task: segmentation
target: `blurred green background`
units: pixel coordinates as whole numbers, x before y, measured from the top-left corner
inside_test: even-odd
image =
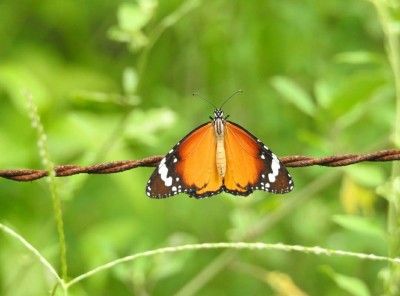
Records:
[[[89,165],[114,160],[137,159],[166,153],[181,138],[212,115],[213,107],[192,95],[195,91],[218,105],[237,89],[245,90],[224,106],[225,113],[265,142],[278,156],[305,155],[319,157],[342,153],[364,153],[392,147],[390,140],[395,118],[393,78],[385,52],[383,36],[374,7],[370,2],[356,0],[242,1],[155,1],[85,1],[69,0],[20,1],[2,0],[0,6],[0,169],[43,168],[37,145],[37,132],[31,127],[24,89],[32,93],[44,126],[51,159],[55,164]],[[62,202],[67,248],[69,278],[73,278],[101,264],[131,254],[161,247],[190,243],[233,241],[257,241],[312,246],[383,255],[387,254],[386,226],[387,206],[385,200],[374,192],[390,178],[391,163],[370,163],[341,168],[290,168],[296,186],[292,193],[280,196],[258,191],[246,198],[222,194],[209,199],[197,200],[181,195],[163,200],[148,199],[144,187],[153,169],[141,168],[113,175],[80,175],[57,179],[57,188]],[[386,264],[375,261],[272,251],[250,251],[230,252],[216,250],[170,254],[140,259],[97,274],[70,289],[70,295],[257,295],[379,295],[383,290]],[[59,246],[51,196],[46,180],[22,183],[0,179],[0,222],[15,230],[34,246],[59,270]],[[35,258],[13,238],[0,232],[0,295],[46,295],[55,281]]]

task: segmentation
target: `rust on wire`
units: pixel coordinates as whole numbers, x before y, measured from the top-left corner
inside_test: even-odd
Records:
[[[306,156],[288,156],[279,158],[286,167],[302,167],[318,165],[330,167],[345,166],[361,162],[370,161],[379,162],[400,160],[400,150],[383,150],[367,154],[351,154],[335,155],[327,157],[317,158]],[[139,160],[116,161],[88,166],[66,165],[55,166],[54,170],[57,177],[64,177],[83,173],[92,174],[108,174],[117,173],[139,167],[156,167],[164,156],[153,156]],[[48,171],[44,170],[19,169],[17,170],[0,170],[0,177],[16,181],[31,181],[39,179],[48,175]]]
[[[305,156],[288,156],[279,159],[288,167],[300,167],[317,165],[322,166],[334,167],[341,166],[345,166],[361,162],[368,161],[380,162],[389,161],[400,160],[400,150],[383,150],[375,152],[366,154],[347,154],[337,155],[326,157],[320,158],[316,158]]]

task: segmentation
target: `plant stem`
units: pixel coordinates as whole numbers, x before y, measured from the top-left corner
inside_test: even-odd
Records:
[[[44,131],[43,125],[41,124],[40,117],[38,113],[36,105],[34,104],[32,94],[25,90],[25,94],[27,98],[28,106],[30,114],[29,113],[33,127],[36,129],[38,136],[38,143],[39,153],[44,166],[48,173],[49,178],[47,179],[49,184],[50,191],[52,199],[58,234],[59,240],[60,255],[61,267],[61,277],[65,282],[67,278],[67,270],[66,247],[64,229],[62,213],[61,204],[57,189],[56,180],[56,174],[54,170],[54,165],[50,159],[50,155],[47,146],[46,140],[47,138]]]
[[[271,244],[260,242],[219,242],[217,243],[206,243],[181,245],[170,247],[166,247],[134,254],[111,261],[87,272],[73,279],[64,285],[66,289],[86,279],[91,277],[100,272],[111,269],[118,265],[136,260],[136,259],[144,257],[152,257],[156,255],[160,255],[170,253],[177,253],[185,251],[213,250],[218,249],[227,249],[233,251],[245,250],[260,251],[274,251],[297,252],[308,254],[314,254],[318,256],[324,255],[329,256],[336,256],[357,258],[362,260],[385,261],[400,265],[400,258],[390,258],[383,256],[345,251],[341,250],[328,249],[317,246],[311,247],[296,245],[288,245],[280,243],[276,244]],[[217,269],[232,255],[226,254],[219,258],[219,261],[210,270]],[[198,284],[194,284],[190,289],[190,292],[199,289]],[[202,278],[206,279],[209,277],[204,274]],[[182,296],[185,293],[179,292]],[[201,279],[201,283],[205,280]]]
[[[392,17],[391,13],[392,13],[391,9],[397,8],[393,1],[383,0],[374,0],[373,3],[374,3],[379,16],[386,43],[386,48],[393,74],[394,79],[396,107],[396,114],[393,139],[396,146],[400,147],[400,47],[398,29],[394,28],[395,21]],[[398,189],[396,189],[397,179],[400,172],[400,164],[397,162],[393,162],[392,169],[392,188],[389,200],[388,219],[389,249],[389,257],[394,258],[400,256],[400,213],[399,209],[400,201],[400,193]],[[385,285],[386,295],[399,295],[400,279],[400,269],[398,265],[390,264],[389,269],[389,274]]]

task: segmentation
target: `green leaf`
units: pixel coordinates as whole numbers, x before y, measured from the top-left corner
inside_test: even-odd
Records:
[[[134,94],[136,90],[138,82],[138,77],[137,73],[135,69],[131,67],[126,67],[123,73],[123,87],[126,94]]]
[[[375,53],[366,51],[354,51],[350,52],[345,52],[338,54],[334,58],[336,62],[340,63],[357,64],[383,64],[384,59],[383,61],[382,56]]]
[[[294,81],[286,77],[277,76],[273,78],[271,82],[273,87],[279,92],[282,97],[286,100],[294,105],[300,110],[308,115],[313,116],[316,110],[316,107],[310,95],[304,90]]]
[[[153,134],[160,130],[165,129],[173,125],[176,120],[176,116],[174,112],[168,109],[161,108],[159,109],[152,109],[145,112],[140,110],[133,112],[129,119],[127,123],[127,127],[124,134],[126,138],[132,141],[137,141],[143,143],[147,145],[155,145],[157,142],[157,137]]]
[[[377,237],[381,239],[386,239],[386,234],[384,230],[377,224],[375,220],[364,217],[355,216],[351,215],[335,215],[332,219],[334,222],[347,229],[354,232],[358,233],[372,236]]]
[[[145,10],[140,6],[136,4],[132,3],[122,3],[118,10],[118,17],[119,25],[122,30],[131,31],[137,31],[143,28],[148,22],[153,14]]]
[[[320,79],[322,80],[317,80],[314,85],[314,91],[317,104],[323,108],[328,109],[330,106],[332,102],[332,91],[333,93],[332,87],[327,81]]]
[[[390,202],[393,202],[397,200],[397,196],[399,196],[400,194],[400,177],[396,177],[383,184],[377,188],[377,193],[382,196]]]
[[[371,294],[367,286],[364,282],[357,278],[337,273],[329,266],[325,266],[321,267],[321,269],[324,273],[328,275],[337,285],[339,287],[351,295],[358,296],[370,296]]]
[[[382,184],[386,179],[385,170],[381,167],[379,167],[374,164],[368,163],[362,163],[355,166],[348,166],[344,169],[347,174],[355,181],[359,184],[369,188],[378,186]]]
[[[334,94],[332,94],[332,102],[330,110],[331,114],[336,117],[342,116],[358,108],[362,102],[366,101],[375,95],[387,81],[387,79],[380,71],[372,71],[368,72],[365,71],[349,75],[343,80],[337,82],[337,87]]]

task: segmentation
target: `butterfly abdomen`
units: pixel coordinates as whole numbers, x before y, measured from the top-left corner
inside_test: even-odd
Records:
[[[224,140],[225,135],[224,132],[224,124],[225,124],[223,119],[218,118],[213,121],[213,122],[216,144],[216,165],[218,173],[221,177],[224,177],[226,172],[226,158]]]

